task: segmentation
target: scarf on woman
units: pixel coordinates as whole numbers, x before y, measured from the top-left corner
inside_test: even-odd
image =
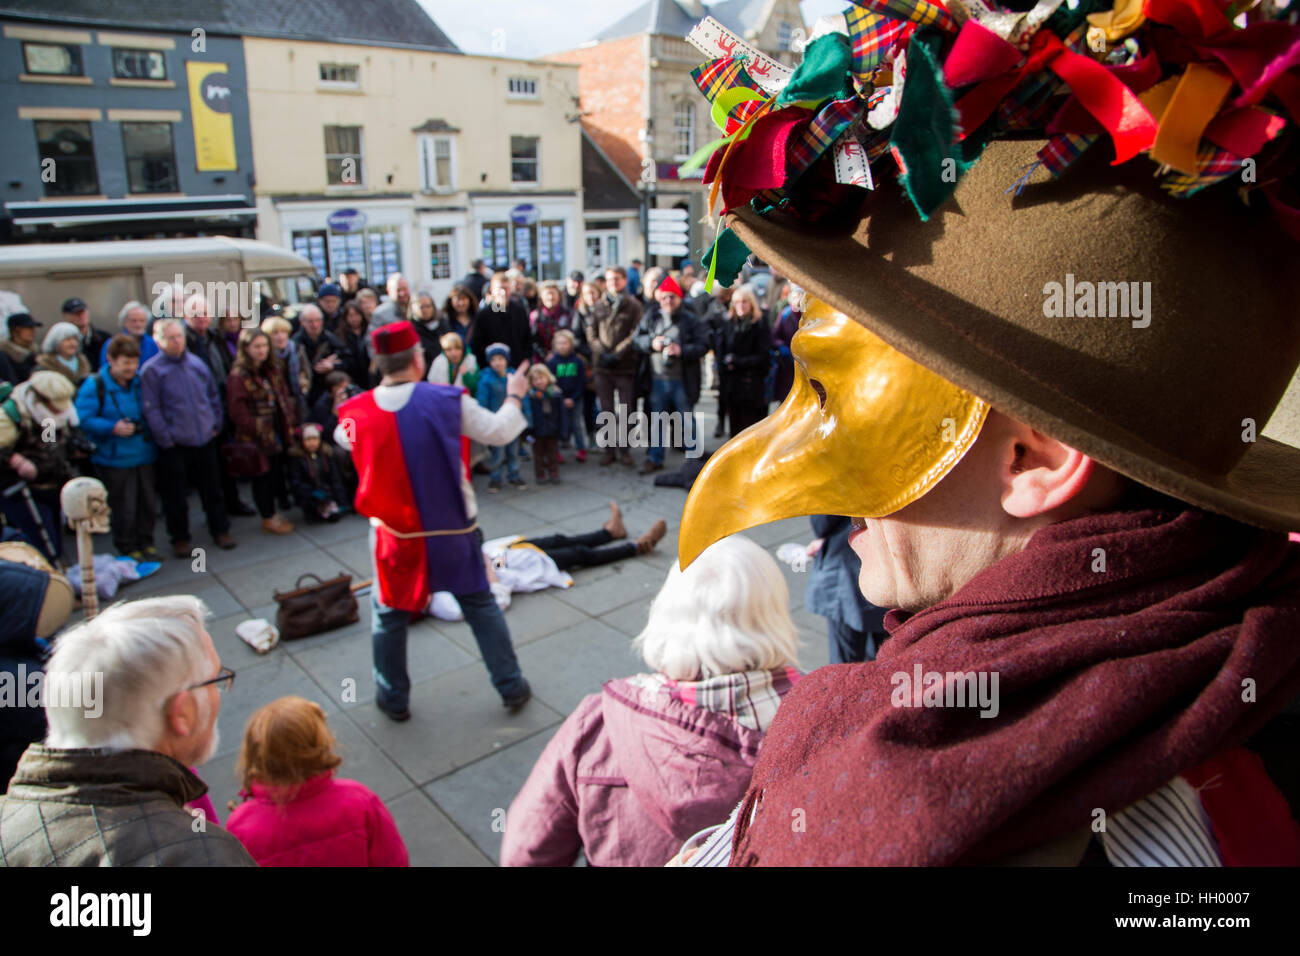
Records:
[[[1180,512],[1144,511],[1098,514],[1039,529],[1024,550],[986,569],[945,601],[910,616],[892,611],[885,620],[891,635],[875,662],[822,668],[808,675],[786,698],[769,732],[736,828],[732,865],[932,865],[990,862],[1086,828],[1097,819],[1096,809],[1112,814],[1254,735],[1300,693],[1300,549],[1283,534],[1261,530],[1190,508]],[[790,827],[795,809],[807,815],[805,832]]]

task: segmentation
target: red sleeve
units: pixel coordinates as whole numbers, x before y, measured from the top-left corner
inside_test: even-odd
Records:
[[[368,865],[374,867],[409,867],[409,855],[401,836],[386,806],[375,794],[371,793],[367,824],[368,836]]]
[[[248,412],[247,392],[243,378],[237,372],[232,370],[228,377],[227,384],[227,410],[231,420],[235,427],[237,433],[248,435],[255,432],[255,426],[251,416]]]

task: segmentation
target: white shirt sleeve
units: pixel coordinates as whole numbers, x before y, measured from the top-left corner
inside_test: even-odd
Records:
[[[470,439],[488,445],[506,445],[525,429],[527,423],[519,403],[507,399],[498,411],[490,412],[466,393],[462,398],[462,433]]]

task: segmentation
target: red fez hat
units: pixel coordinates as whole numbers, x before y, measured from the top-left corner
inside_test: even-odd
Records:
[[[408,321],[402,321],[384,325],[372,330],[370,334],[374,353],[378,355],[389,355],[405,351],[414,347],[419,343],[418,335],[413,325]]]
[[[655,292],[662,291],[668,292],[680,298],[685,298],[682,290],[679,284],[669,275],[659,285]]]

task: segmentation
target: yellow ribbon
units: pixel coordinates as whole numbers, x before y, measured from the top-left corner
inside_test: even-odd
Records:
[[[1146,21],[1143,12],[1145,0],[1116,0],[1114,7],[1111,11],[1088,14],[1087,19],[1092,26],[1101,30],[1109,42],[1113,43],[1124,38],[1139,28]]]

